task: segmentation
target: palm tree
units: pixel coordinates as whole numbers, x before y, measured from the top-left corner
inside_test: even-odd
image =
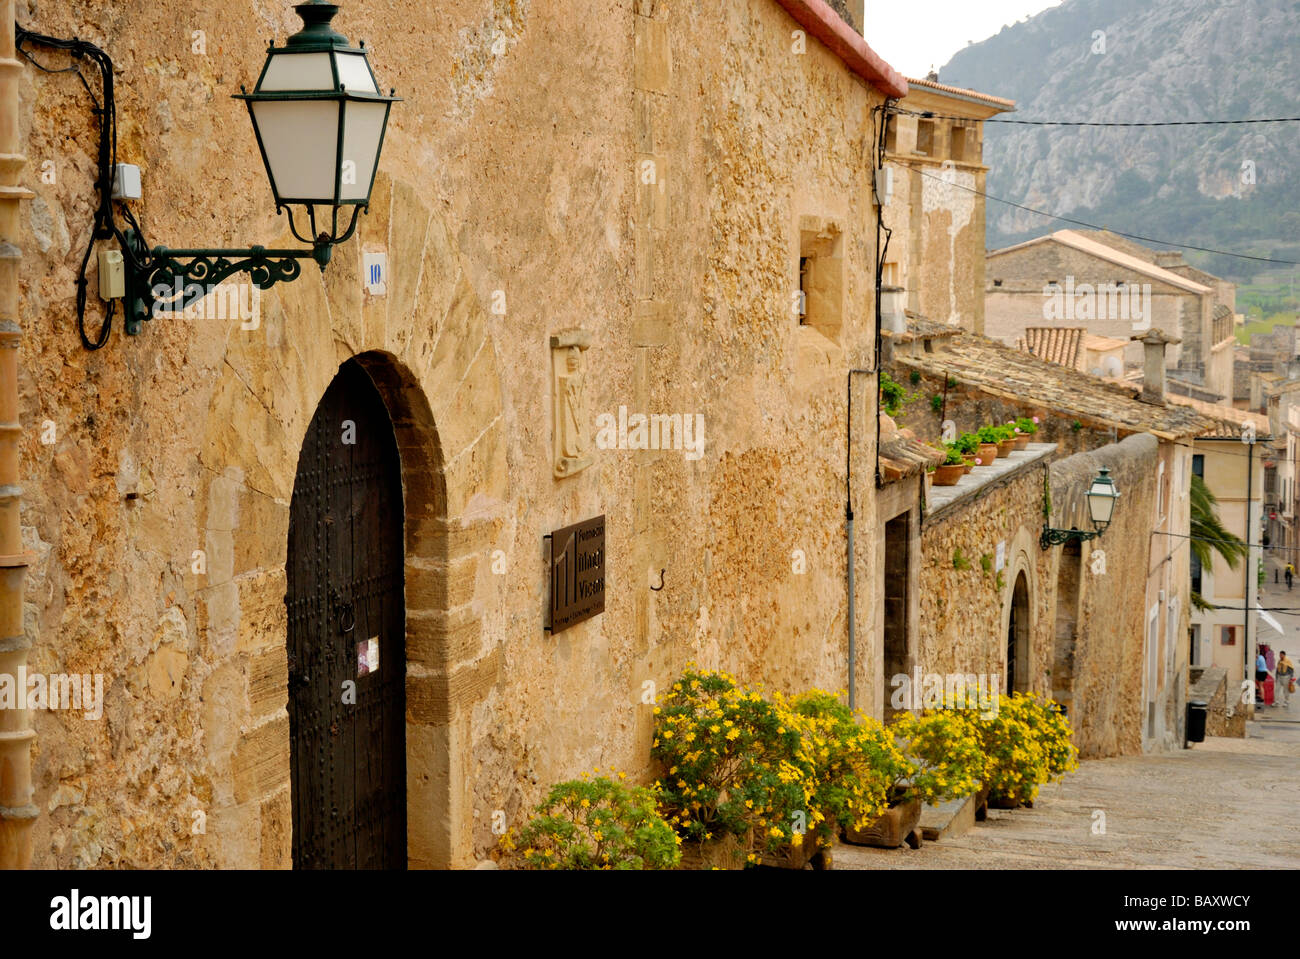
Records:
[[[1218,554],[1234,571],[1241,561],[1248,557],[1249,549],[1245,541],[1233,534],[1224,527],[1217,511],[1217,499],[1204,482],[1201,476],[1193,474],[1191,478],[1190,501],[1190,544],[1192,554],[1199,562],[1203,570],[1211,569],[1214,552]],[[1204,599],[1196,590],[1191,591],[1191,602],[1197,610],[1208,610],[1218,608]]]

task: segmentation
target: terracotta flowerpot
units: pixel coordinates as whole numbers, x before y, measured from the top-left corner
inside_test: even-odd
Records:
[[[977,456],[981,461],[981,466],[991,466],[998,456],[1000,451],[998,445],[993,443],[981,443],[978,448]]]
[[[1015,450],[1024,450],[1030,442],[1030,438],[1028,434],[1021,434],[1015,438]]]
[[[684,838],[681,846],[681,859],[678,869],[685,870],[740,870],[745,868],[752,843],[752,830],[746,837],[739,837],[729,833],[719,838],[698,842]]]
[[[999,455],[1004,457],[1010,455],[1016,448],[1016,441],[1013,439],[998,442],[998,447]]]
[[[965,472],[965,467],[961,465],[941,465],[936,468],[932,476],[932,486],[952,486],[956,485]]]
[[[848,843],[884,848],[896,848],[903,845],[918,825],[921,812],[921,800],[917,797],[889,807],[882,816],[865,829],[857,829],[851,826],[844,827],[843,837]]]
[[[966,461],[963,465],[963,470],[965,474],[969,474],[973,470],[974,466],[973,461]]]

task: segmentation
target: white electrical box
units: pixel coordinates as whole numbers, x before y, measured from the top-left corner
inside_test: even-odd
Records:
[[[112,188],[112,200],[135,200],[142,198],[142,190],[140,170],[138,166],[127,164],[117,164],[114,169],[114,174]]]
[[[876,202],[878,206],[884,207],[889,205],[893,192],[893,176],[894,172],[892,168],[887,167],[876,169],[874,182]]]
[[[123,255],[120,250],[101,250],[98,254],[98,270],[100,297],[106,301],[121,298],[125,295],[124,262]]]

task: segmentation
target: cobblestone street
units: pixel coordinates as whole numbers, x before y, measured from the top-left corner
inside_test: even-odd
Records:
[[[1060,783],[1044,787],[1033,809],[989,810],[988,819],[961,836],[925,843],[920,850],[884,850],[843,845],[835,849],[835,869],[919,869],[1174,868],[1201,869],[1300,868],[1300,849],[1293,841],[1279,842],[1279,835],[1293,835],[1300,808],[1300,723],[1273,721],[1250,723],[1248,740],[1213,739],[1176,753],[1087,761]],[[1100,826],[1104,812],[1104,833],[1094,833],[1094,822]]]

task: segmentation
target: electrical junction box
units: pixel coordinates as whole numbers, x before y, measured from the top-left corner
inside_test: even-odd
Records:
[[[894,184],[893,180],[894,170],[887,167],[875,169],[875,195],[877,205],[881,207],[888,206],[892,197]]]
[[[142,198],[142,190],[140,170],[138,166],[127,164],[117,164],[114,169],[111,197],[115,200],[136,200]]]
[[[101,250],[98,254],[98,270],[100,295],[103,300],[107,301],[123,297],[125,293],[124,260],[122,252],[118,250]]]

